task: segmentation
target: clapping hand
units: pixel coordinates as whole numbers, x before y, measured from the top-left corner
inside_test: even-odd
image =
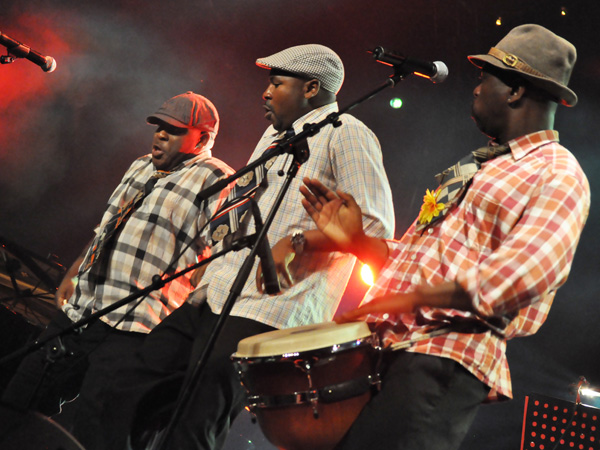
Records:
[[[352,195],[339,191],[335,192],[328,188],[316,179],[304,178],[304,186],[299,187],[304,198],[302,202],[303,206],[320,230],[337,246],[339,251],[350,252],[353,242],[364,236],[361,210]]]

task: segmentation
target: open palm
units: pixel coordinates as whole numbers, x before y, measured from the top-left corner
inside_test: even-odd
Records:
[[[349,250],[355,240],[363,234],[361,209],[351,195],[340,191],[334,192],[315,179],[304,178],[304,184],[300,189],[304,197],[302,201],[304,207],[315,223],[318,229],[322,231],[329,239],[337,245],[339,250],[344,251]]]

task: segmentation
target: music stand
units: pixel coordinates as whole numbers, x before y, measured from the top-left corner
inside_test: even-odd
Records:
[[[532,394],[525,397],[521,450],[555,450],[562,449],[585,450],[598,450],[600,446],[600,409],[539,394]]]
[[[67,270],[55,260],[48,258],[43,258],[23,247],[0,235],[0,305],[23,317],[27,321],[41,330],[47,325],[56,310],[54,296],[56,289]]]

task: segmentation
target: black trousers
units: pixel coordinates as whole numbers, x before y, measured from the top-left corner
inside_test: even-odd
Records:
[[[99,321],[85,329],[81,334],[71,335],[64,339],[64,344],[74,355],[51,364],[34,399],[33,394],[46,365],[45,352],[37,352],[24,359],[3,395],[3,402],[19,409],[30,408],[49,416],[57,415],[63,402],[79,395],[69,407],[69,418],[54,417],[88,450],[119,450],[128,448],[128,440],[131,430],[135,429],[134,438],[163,425],[170,416],[190,363],[196,361],[203,350],[217,317],[208,306],[196,307],[185,304],[167,318],[148,335],[144,334],[118,331]],[[252,335],[273,330],[273,328],[257,322],[232,316],[228,318],[188,409],[177,426],[167,448],[180,449],[218,449],[223,445],[229,426],[245,405],[245,394],[229,356],[236,351],[239,340]],[[49,334],[70,324],[70,320],[61,312],[51,323],[43,334]]]
[[[489,388],[453,360],[432,356],[400,351],[385,353],[382,370],[382,390],[370,400],[337,448],[343,450],[385,449],[390,450],[452,450],[458,448],[474,419],[479,406],[489,393]]]
[[[69,334],[62,339],[65,348],[70,355],[49,363],[45,349],[38,350],[24,358],[3,394],[2,402],[18,410],[34,410],[53,417],[78,439],[87,450],[104,448],[103,440],[106,434],[102,427],[100,416],[107,393],[111,389],[114,374],[119,371],[120,364],[130,358],[139,349],[145,338],[145,334],[126,332],[115,330],[99,320],[77,334]],[[71,320],[59,310],[39,339],[61,330],[72,324]],[[69,412],[67,416],[59,414],[64,403],[75,399],[69,406]]]
[[[109,431],[108,450],[119,450],[145,442],[144,436],[165,425],[171,417],[172,411],[189,366],[197,361],[205,347],[218,316],[212,313],[207,305],[196,307],[185,304],[169,316],[148,335],[139,351],[121,366],[115,377],[110,395],[107,399],[102,420],[105,430]],[[186,410],[175,428],[166,448],[181,450],[218,449],[222,447],[232,421],[242,410],[246,402],[246,396],[230,358],[240,340],[250,336],[273,330],[270,326],[247,319],[231,316],[227,319]],[[126,444],[131,430],[130,444]]]

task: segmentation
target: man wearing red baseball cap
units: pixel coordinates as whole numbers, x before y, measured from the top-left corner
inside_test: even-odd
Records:
[[[129,168],[109,199],[107,208],[90,244],[70,268],[56,293],[56,302],[60,309],[44,334],[54,333],[110,305],[151,284],[154,276],[173,273],[194,264],[208,253],[204,226],[220,205],[227,192],[222,193],[206,202],[197,201],[197,193],[233,172],[226,164],[212,156],[211,150],[219,128],[219,114],[210,100],[198,94],[187,92],[167,100],[153,115],[146,118],[149,124],[156,125],[150,153],[135,160]],[[31,408],[50,416],[60,411],[61,404],[78,396],[73,406],[73,423],[69,425],[74,435],[87,448],[103,448],[103,440],[108,430],[100,430],[98,416],[115,373],[122,362],[127,361],[154,327],[183,303],[193,288],[190,282],[190,272],[148,295],[135,307],[131,304],[120,307],[90,324],[79,333],[65,336],[63,342],[69,355],[53,363],[45,370],[46,360],[44,351],[27,356],[4,393],[3,402],[18,408]],[[163,352],[174,353],[173,347],[164,347]],[[36,386],[41,379],[40,389],[36,392]]]

